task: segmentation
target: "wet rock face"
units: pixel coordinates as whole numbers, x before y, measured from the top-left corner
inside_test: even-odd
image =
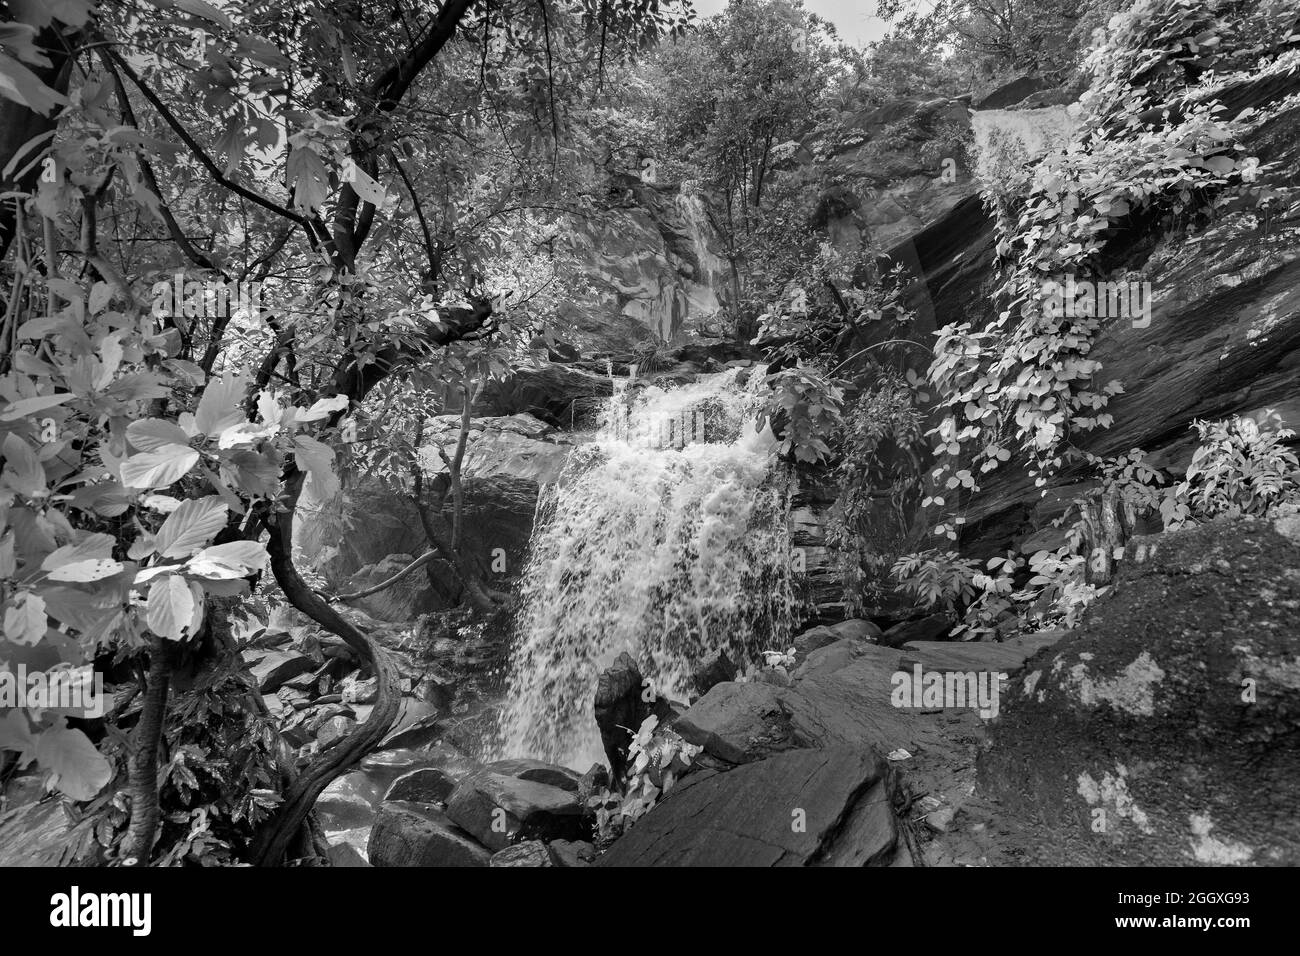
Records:
[[[991,745],[979,762],[979,786],[1021,824],[1032,862],[1089,865],[1300,864],[1300,663],[1300,519],[1292,517],[1275,522],[1222,520],[1171,534],[1133,539],[1113,593],[1101,599],[1078,634],[1034,659],[1003,696],[1002,716],[990,727]]]

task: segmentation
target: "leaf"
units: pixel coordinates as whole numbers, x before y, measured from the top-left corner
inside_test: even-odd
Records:
[[[387,199],[387,194],[383,186],[364,171],[353,164],[349,169],[349,183],[361,199],[377,207],[381,207]]]
[[[112,535],[104,533],[94,533],[87,535],[78,541],[58,548],[45,557],[41,566],[42,570],[49,571],[72,562],[94,559],[110,559],[115,539]]]
[[[235,375],[228,371],[222,377],[209,380],[195,413],[194,423],[200,432],[210,436],[217,435],[226,429],[246,420],[241,407],[247,382],[243,374]]]
[[[318,440],[305,435],[299,435],[294,438],[295,459],[299,467],[307,473],[315,496],[322,501],[330,500],[339,491],[340,485],[333,468],[334,454],[333,450]]]
[[[152,488],[168,486],[186,474],[199,460],[199,453],[187,446],[176,444],[165,444],[153,451],[132,456],[121,463],[122,484],[128,488]]]
[[[91,582],[116,575],[124,569],[121,563],[111,559],[85,559],[65,564],[49,572],[48,577],[52,581],[79,583]]]
[[[14,603],[4,610],[4,636],[8,641],[21,645],[34,645],[44,638],[47,628],[45,601],[40,595],[30,592],[19,592],[14,599]]]
[[[83,801],[92,799],[112,778],[112,767],[81,730],[67,728],[65,721],[61,719],[58,725],[47,729],[37,738],[36,759],[39,766],[51,772],[51,785],[73,800]]]
[[[146,607],[146,621],[151,631],[164,639],[179,640],[187,636],[195,611],[194,595],[185,579],[176,574],[167,574],[151,584]]]
[[[201,573],[195,567],[195,563],[201,561],[215,562],[226,566],[240,569],[246,574],[261,570],[270,558],[263,544],[253,541],[235,541],[205,548],[191,560],[190,567],[195,569],[195,573]]]
[[[242,114],[238,114],[230,121],[215,147],[217,153],[226,155],[226,162],[224,172],[226,176],[231,176],[239,167],[243,161],[249,140],[246,134],[246,126]]]
[[[218,441],[218,448],[226,450],[243,445],[251,445],[265,438],[273,437],[279,429],[277,425],[264,425],[245,421],[241,422],[223,430],[220,434]]]
[[[202,0],[175,0],[175,6],[183,11],[207,20],[228,29],[233,28],[233,22],[224,12]]]
[[[299,423],[315,421],[327,418],[335,412],[346,409],[350,403],[346,395],[337,395],[317,400],[310,408],[299,412],[294,420]]]
[[[155,534],[155,549],[165,558],[185,558],[208,543],[226,524],[228,510],[226,504],[214,495],[202,498],[185,500],[166,519]]]
[[[0,95],[30,109],[39,114],[47,116],[58,106],[65,105],[68,101],[65,96],[43,83],[38,76],[20,62],[0,51]]]
[[[133,422],[127,428],[127,438],[131,445],[141,451],[154,451],[163,446],[170,444],[187,445],[190,437],[177,424],[156,418],[148,418]]]
[[[0,414],[0,421],[12,421],[30,414],[60,405],[74,398],[71,392],[22,399],[14,402],[6,407]]]
[[[27,718],[22,710],[15,709],[8,712],[0,722],[0,751],[17,751],[19,755],[18,769],[23,769],[35,758],[36,746],[36,739],[29,729]]]
[[[286,166],[286,177],[293,190],[293,205],[299,212],[309,213],[315,211],[323,204],[327,194],[328,173],[320,156],[309,147],[291,148]]]
[[[30,497],[41,496],[46,490],[46,476],[43,468],[35,453],[26,442],[16,434],[12,432],[6,435],[0,449],[5,459],[4,469],[0,474],[0,482],[21,494]]]
[[[94,7],[94,0],[10,0],[9,7],[13,11],[14,19],[30,24],[38,28],[46,26],[55,18],[62,22],[75,27],[83,26],[87,21]]]

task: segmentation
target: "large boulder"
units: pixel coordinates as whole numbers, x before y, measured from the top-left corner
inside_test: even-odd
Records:
[[[375,618],[386,621],[408,621],[439,606],[436,596],[430,589],[426,574],[419,568],[377,592],[355,600],[354,604]],[[381,558],[378,562],[361,568],[349,577],[342,587],[343,593],[359,593],[370,589],[394,577],[414,560],[413,554],[405,553],[394,553]]]
[[[825,750],[800,750],[776,756],[723,773],[702,771],[688,777],[597,861],[598,866],[706,866],[715,867],[830,866],[869,866],[911,862],[895,807],[899,797],[895,776],[886,761],[870,749],[842,747]]]
[[[458,784],[447,805],[447,816],[491,850],[501,850],[519,838],[553,838],[578,839],[584,835],[583,810],[575,793],[546,784],[486,771],[473,773]]]
[[[991,726],[991,745],[978,764],[980,787],[1022,826],[1032,862],[1091,865],[1300,864],[1300,645],[1300,516],[1276,522],[1220,520],[1180,532],[1133,539],[1112,592],[1092,607],[1087,624],[1049,654],[1036,658],[1005,695],[1001,717]]]
[[[354,771],[337,778],[328,785],[316,800],[315,811],[324,830],[329,832],[350,830],[369,825],[373,821],[379,799],[379,789],[364,772]]]
[[[493,379],[484,387],[473,408],[475,415],[490,417],[526,414],[553,426],[568,427],[576,424],[581,413],[593,411],[597,404],[592,399],[602,399],[613,394],[613,385],[609,377],[562,365],[544,364],[538,367],[523,367],[515,369],[503,379]]]
[[[429,804],[393,801],[382,806],[370,835],[368,851],[369,862],[375,867],[415,867],[432,866],[465,867],[488,866],[492,854],[448,819],[442,811]]]

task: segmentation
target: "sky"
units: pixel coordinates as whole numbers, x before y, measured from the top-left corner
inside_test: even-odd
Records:
[[[809,10],[834,23],[842,38],[859,46],[878,39],[886,32],[887,24],[875,16],[876,6],[875,0],[804,0],[804,6]],[[694,7],[701,18],[718,13],[726,6],[726,0],[694,0]]]

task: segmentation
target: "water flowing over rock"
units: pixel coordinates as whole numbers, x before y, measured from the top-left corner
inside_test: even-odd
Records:
[[[756,433],[748,415],[751,395],[737,386],[735,368],[670,391],[653,386],[631,393],[621,387],[611,401],[604,426],[594,442],[577,450],[562,480],[544,493],[522,588],[524,603],[518,622],[518,643],[512,655],[501,748],[504,756],[533,756],[582,768],[604,758],[592,710],[597,674],[621,653],[631,653],[657,694],[679,699],[689,695],[693,673],[713,651],[726,647],[733,660],[753,660],[759,650],[786,643],[796,602],[791,578],[787,482],[773,466],[771,433]]]

